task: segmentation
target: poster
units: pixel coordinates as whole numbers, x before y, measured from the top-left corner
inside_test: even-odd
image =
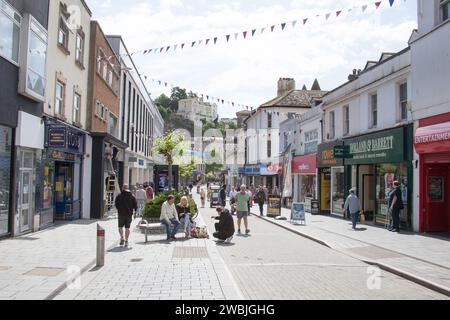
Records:
[[[305,207],[303,203],[293,203],[291,211],[291,222],[305,222]]]
[[[438,201],[443,201],[444,185],[444,178],[442,177],[429,177],[429,197],[431,201],[440,202]]]
[[[267,215],[270,216],[280,216],[281,214],[281,199],[282,198],[278,197],[269,196],[268,203],[268,208]]]

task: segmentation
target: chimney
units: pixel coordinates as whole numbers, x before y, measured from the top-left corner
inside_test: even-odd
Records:
[[[286,93],[290,91],[295,90],[296,86],[295,84],[295,80],[292,78],[280,78],[278,82],[278,91],[277,96],[279,97]]]

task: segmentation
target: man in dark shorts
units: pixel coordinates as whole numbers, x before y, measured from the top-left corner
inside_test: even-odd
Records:
[[[121,238],[120,242],[120,246],[128,246],[128,241],[130,233],[130,228],[132,221],[134,212],[138,210],[137,201],[130,191],[128,185],[124,184],[122,188],[122,193],[116,197],[115,201],[115,205],[118,211],[119,233]],[[123,228],[125,228],[125,240],[123,234]]]

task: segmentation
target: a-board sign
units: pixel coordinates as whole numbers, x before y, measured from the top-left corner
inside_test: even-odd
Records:
[[[306,223],[305,212],[305,208],[304,203],[301,203],[295,202],[292,204],[291,215],[291,222],[301,222]]]
[[[269,196],[268,201],[268,208],[267,215],[270,217],[276,217],[281,215],[281,198],[276,196]]]

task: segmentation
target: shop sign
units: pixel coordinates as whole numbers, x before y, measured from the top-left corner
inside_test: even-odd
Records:
[[[306,224],[305,209],[305,205],[302,203],[298,203],[294,202],[292,205],[291,214],[291,223],[298,222],[302,222]]]
[[[259,165],[250,165],[245,167],[245,174],[251,176],[255,176],[260,175],[261,170],[261,166]]]
[[[140,166],[144,166],[144,160],[140,159],[139,160],[139,164]]]
[[[75,155],[73,154],[66,153],[54,150],[50,153],[52,159],[56,160],[69,161],[75,161]]]
[[[319,132],[316,128],[315,130],[310,131],[305,133],[305,154],[316,153],[317,153],[318,144]]]
[[[450,122],[446,122],[448,123],[443,123],[426,127],[419,128],[416,132],[414,140],[416,151],[419,153],[431,153],[444,152],[450,150]]]
[[[293,160],[292,165],[292,174],[316,174],[317,160],[317,155],[315,154],[311,154],[311,155],[295,157]]]
[[[57,127],[53,128],[49,128],[48,133],[48,147],[53,148],[65,148],[66,146],[66,132],[65,128]]]
[[[269,196],[268,201],[268,203],[267,216],[272,217],[282,216],[281,215],[281,198],[279,197],[273,197]]]
[[[329,167],[342,166],[343,164],[343,160],[341,159],[336,158],[334,154],[334,147],[336,146],[343,145],[343,144],[342,140],[338,140],[330,143],[324,143],[319,145],[318,148],[318,161],[317,166],[320,167]]]
[[[405,160],[404,147],[404,129],[402,128],[380,132],[370,135],[361,136],[351,139],[345,141],[345,145],[349,147],[350,159],[345,160],[345,164],[364,164],[397,162],[401,162]]]
[[[279,164],[274,164],[266,166],[261,166],[261,175],[265,175],[265,176],[281,174],[283,170],[283,164],[281,163],[277,163]]]
[[[67,138],[68,148],[78,150],[80,147],[80,137],[77,133],[70,131],[67,134]]]

